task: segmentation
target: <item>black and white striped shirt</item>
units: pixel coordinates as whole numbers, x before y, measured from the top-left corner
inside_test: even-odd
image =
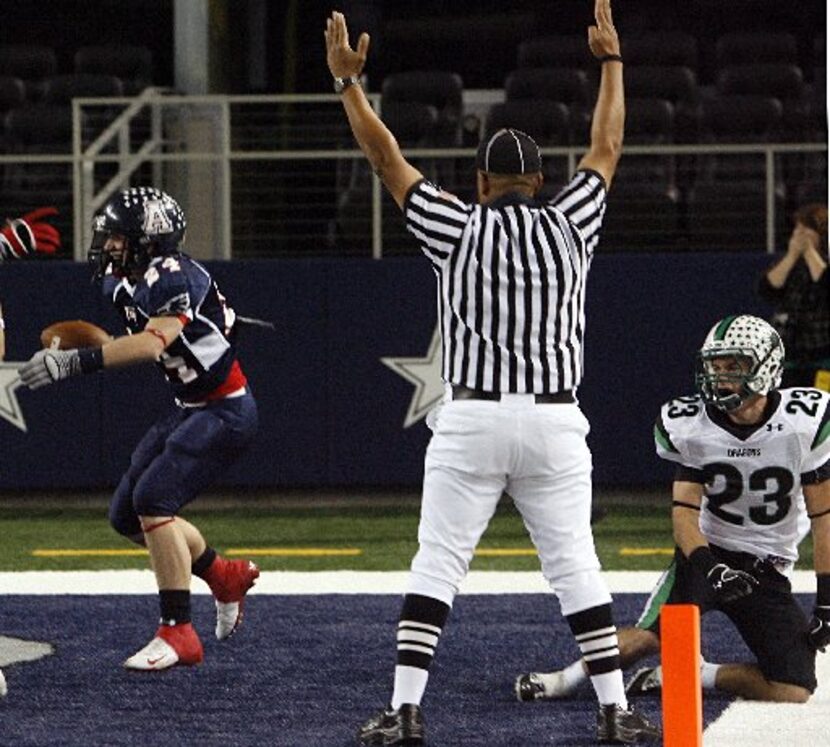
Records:
[[[565,188],[547,204],[510,194],[488,205],[467,204],[424,180],[415,184],[407,196],[404,207],[407,229],[417,237],[437,276],[438,310],[443,349],[443,377],[446,382],[475,389],[516,393],[550,393],[576,388],[582,379],[585,289],[586,279],[604,215],[606,194],[604,179],[594,171],[578,171]]]

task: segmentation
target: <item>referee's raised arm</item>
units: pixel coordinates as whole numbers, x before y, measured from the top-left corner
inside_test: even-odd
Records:
[[[328,66],[334,78],[334,90],[341,94],[344,107],[354,136],[376,173],[401,209],[409,188],[423,178],[422,174],[405,160],[394,136],[375,113],[363,91],[359,78],[365,64],[370,40],[368,34],[362,33],[359,38],[356,51],[350,47],[345,16],[335,10],[327,21],[325,35]]]
[[[595,9],[596,25],[588,27],[588,42],[592,53],[600,61],[602,68],[600,86],[592,120],[590,149],[578,164],[578,169],[591,169],[602,175],[608,188],[611,184],[622,149],[625,117],[623,69],[619,39],[614,25],[609,0],[596,0]]]

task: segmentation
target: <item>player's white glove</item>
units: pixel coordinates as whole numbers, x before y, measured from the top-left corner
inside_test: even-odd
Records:
[[[28,388],[34,390],[53,383],[82,373],[81,362],[78,349],[63,350],[51,349],[46,349],[36,352],[19,370],[19,374],[22,381]]]
[[[730,603],[749,595],[753,592],[754,587],[759,585],[758,580],[747,572],[731,568],[723,563],[717,563],[707,574],[707,578],[711,584],[719,603]]]

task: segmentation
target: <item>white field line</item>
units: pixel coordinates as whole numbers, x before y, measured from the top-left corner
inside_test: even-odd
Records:
[[[150,570],[108,570],[104,571],[44,571],[0,572],[0,594],[47,595],[76,594],[155,594],[157,589],[154,576]],[[287,595],[312,594],[401,594],[406,590],[407,571],[391,572],[337,571],[303,572],[264,571],[251,593]],[[516,572],[472,571],[462,584],[460,594],[546,593],[550,590],[540,572]],[[649,593],[659,576],[659,572],[608,571],[603,574],[612,593]],[[814,592],[816,576],[810,571],[796,571],[793,578],[793,589],[798,592]],[[193,584],[193,593],[208,594],[207,586],[198,581]]]

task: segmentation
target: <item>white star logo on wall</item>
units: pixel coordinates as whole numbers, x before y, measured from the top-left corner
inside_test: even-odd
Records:
[[[425,357],[384,357],[380,359],[382,363],[414,385],[415,389],[402,427],[407,428],[422,420],[431,409],[439,403],[444,394],[444,386],[441,376],[442,356],[440,335],[437,325],[427,353]]]
[[[16,389],[22,385],[17,369],[23,364],[18,362],[0,363],[0,417],[19,429],[26,432],[27,428],[16,394]]]

